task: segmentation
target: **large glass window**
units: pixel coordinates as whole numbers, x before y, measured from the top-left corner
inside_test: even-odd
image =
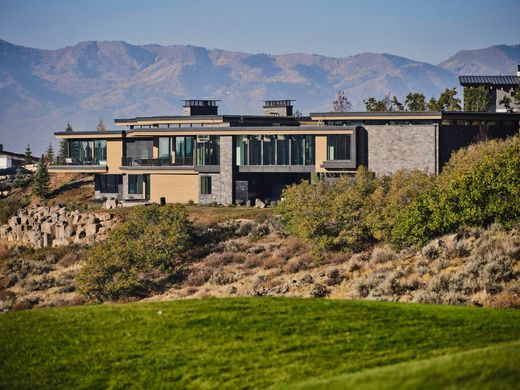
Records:
[[[290,137],[291,147],[291,165],[303,165],[304,148],[303,141],[303,136],[299,135],[293,135]]]
[[[276,136],[271,135],[269,136],[264,136],[263,139],[263,165],[276,165]]]
[[[327,160],[351,160],[351,136],[347,134],[341,134],[339,135],[327,135]]]
[[[193,165],[193,152],[194,138],[190,136],[182,137],[175,137],[175,165]]]
[[[248,145],[249,143],[248,136],[237,136],[236,143],[236,157],[237,165],[248,165]]]
[[[315,163],[315,138],[316,137],[308,135],[304,137],[305,151],[305,165],[314,165]]]
[[[95,175],[95,190],[101,193],[109,193],[111,194],[118,193],[119,189],[118,186],[121,182],[121,175],[107,174],[101,175]]]
[[[287,136],[282,135],[278,135],[277,138],[277,165],[289,165],[289,140]]]
[[[130,140],[126,139],[126,158],[133,162],[137,161],[153,159],[153,139],[146,139]]]
[[[290,136],[280,135],[266,135],[262,136],[237,136],[236,141],[236,155],[237,165],[314,165],[315,161],[315,136],[310,136],[294,135]]]
[[[171,144],[171,138],[169,137],[160,137],[159,140],[159,152],[158,156],[161,163],[165,164],[169,164],[172,162],[171,157],[171,153],[172,149]]]
[[[95,164],[106,165],[107,154],[106,147],[106,140],[70,140],[68,150],[69,156],[72,160],[73,163]]]
[[[196,163],[201,166],[208,165],[219,165],[219,136],[198,136],[196,144]]]
[[[142,194],[143,192],[143,175],[128,175],[128,193],[131,194]]]
[[[261,165],[262,163],[262,140],[261,136],[252,136],[250,137],[249,138],[249,165]]]
[[[107,153],[106,147],[107,145],[106,140],[95,140],[94,143],[94,160],[96,164],[105,165],[106,165]]]

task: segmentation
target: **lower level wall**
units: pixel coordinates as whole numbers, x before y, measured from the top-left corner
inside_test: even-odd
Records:
[[[378,175],[383,175],[392,173],[400,169],[417,169],[425,171],[429,173],[438,173],[437,153],[438,133],[437,125],[366,125],[365,127],[368,140],[368,168],[373,171]]]
[[[153,202],[159,203],[161,197],[164,197],[167,203],[187,203],[190,201],[197,202],[198,196],[198,175],[195,173],[191,174],[150,174],[150,201]]]

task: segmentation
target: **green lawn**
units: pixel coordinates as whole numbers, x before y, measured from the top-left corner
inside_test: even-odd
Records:
[[[0,315],[0,388],[195,388],[263,388],[275,385],[292,387],[296,384],[313,388],[379,387],[424,387],[434,378],[441,387],[452,386],[458,388],[464,383],[473,388],[493,382],[495,388],[511,388],[508,384],[520,383],[518,370],[511,371],[511,362],[519,362],[520,311],[444,306],[332,300],[277,298],[246,298],[242,299],[214,299],[116,305],[104,305],[27,311]]]

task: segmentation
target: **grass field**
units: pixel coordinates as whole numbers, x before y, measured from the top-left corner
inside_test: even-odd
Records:
[[[446,306],[350,301],[279,298],[245,298],[241,299],[213,299],[33,310],[0,315],[0,388],[232,388],[298,387],[307,388],[432,388],[444,387],[463,388],[513,388],[520,380],[516,364],[520,359],[520,311]]]

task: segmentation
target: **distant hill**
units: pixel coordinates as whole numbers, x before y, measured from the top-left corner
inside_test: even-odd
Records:
[[[382,96],[389,92],[402,98],[410,91],[421,91],[428,97],[439,94],[444,88],[458,86],[457,75],[460,69],[485,69],[471,64],[486,63],[485,73],[513,73],[520,46],[498,46],[480,51],[478,55],[472,52],[460,52],[438,66],[388,54],[364,53],[344,58],[334,58],[302,53],[281,55],[251,54],[190,46],[175,45],[169,46],[149,45],[137,46],[122,42],[81,42],[74,46],[55,50],[46,50],[24,47],[0,40],[0,141],[9,150],[22,151],[29,142],[36,153],[41,153],[51,141],[55,143],[52,133],[65,127],[69,121],[76,130],[94,129],[101,116],[111,128],[113,118],[127,116],[181,114],[180,98],[211,98],[222,99],[220,113],[260,113],[262,99],[289,98],[296,99],[296,108],[304,113],[331,109],[331,102],[337,90],[342,89],[353,103],[354,109],[363,109],[363,99],[372,96]],[[493,60],[498,50],[507,54],[508,62]]]
[[[460,51],[453,56],[439,64],[439,66],[456,74],[493,75],[507,75],[516,74],[517,65],[520,64],[520,45],[514,45],[510,46],[502,45],[498,45],[487,48],[476,50],[468,50]]]

